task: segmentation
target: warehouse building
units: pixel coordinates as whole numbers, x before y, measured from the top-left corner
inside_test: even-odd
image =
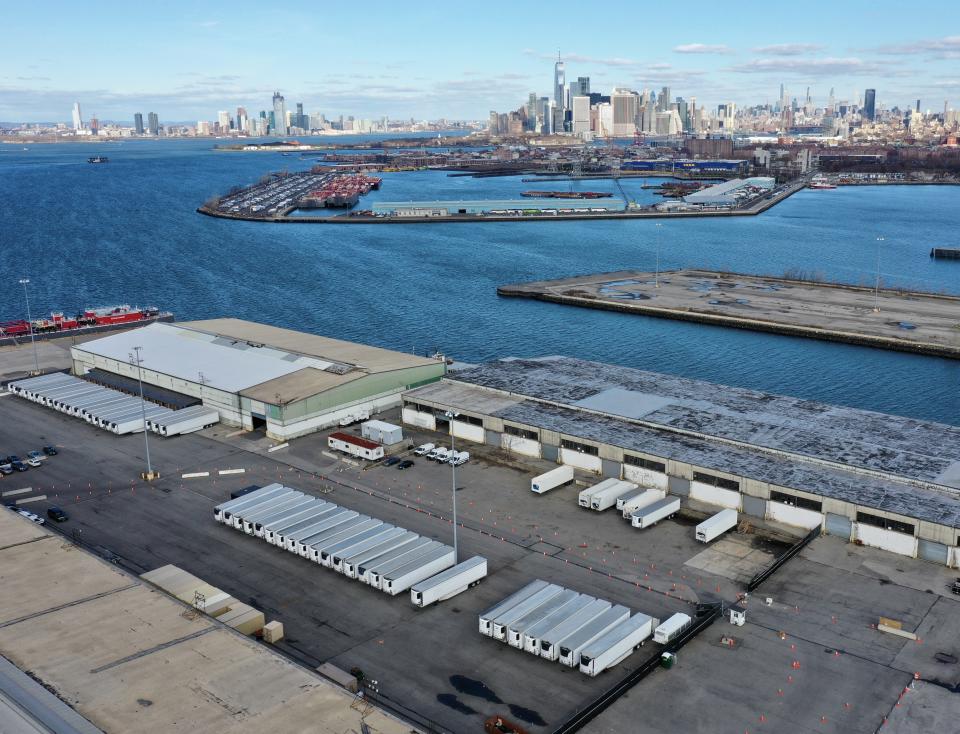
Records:
[[[508,359],[450,373],[442,381],[404,393],[403,419],[406,423],[610,477],[620,477],[648,487],[657,487],[713,508],[729,507],[749,515],[803,528],[821,527],[826,533],[905,555],[960,567],[960,428],[736,388],[565,357],[535,359]]]
[[[236,319],[216,319],[174,324],[159,323],[76,345],[71,348],[74,374],[81,376],[93,371],[135,378],[134,348],[139,346],[143,383],[197,399],[219,412],[221,422],[250,430],[264,428],[268,436],[282,441],[338,423],[342,418],[366,411],[370,413],[399,404],[401,392],[440,379],[447,368],[444,360],[412,355]]]
[[[773,189],[775,185],[775,179],[767,177],[753,177],[745,179],[733,179],[701,190],[683,197],[684,203],[715,207],[727,207],[734,206],[744,200]]]

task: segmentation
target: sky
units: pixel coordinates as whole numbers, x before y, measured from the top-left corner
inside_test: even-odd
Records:
[[[69,121],[73,102],[80,101],[83,117],[132,122],[134,112],[156,111],[162,121],[214,120],[218,111],[244,106],[253,114],[270,107],[274,89],[285,95],[288,109],[303,101],[305,111],[365,118],[486,119],[490,110],[507,111],[521,106],[531,91],[552,96],[553,66],[558,50],[565,62],[567,81],[589,75],[593,91],[608,93],[614,85],[635,89],[670,87],[672,96],[696,97],[699,104],[736,103],[741,106],[776,102],[782,82],[790,97],[805,98],[807,86],[815,103],[824,103],[833,86],[837,100],[859,101],[865,88],[875,88],[880,106],[912,106],[919,97],[922,109],[941,110],[945,100],[960,108],[960,22],[955,3],[933,0],[916,5],[886,0],[806,0],[800,3],[698,1],[644,3],[609,0],[596,4],[570,0],[451,3],[369,0],[359,3],[168,0],[162,4],[95,0],[49,0],[28,10],[5,14],[0,79],[0,121]]]

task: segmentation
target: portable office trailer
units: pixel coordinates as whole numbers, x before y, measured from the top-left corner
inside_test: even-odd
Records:
[[[564,591],[563,587],[555,584],[550,584],[505,612],[493,620],[493,638],[502,641],[506,641],[507,628],[525,615]]]
[[[592,677],[617,664],[626,658],[650,636],[659,621],[645,614],[638,613],[612,628],[581,651],[579,663],[580,671]]]
[[[511,646],[522,649],[524,633],[533,626],[578,597],[578,592],[567,589],[563,589],[560,593],[507,626],[506,642]]]
[[[294,522],[305,514],[314,510],[327,503],[309,495],[304,495],[304,502],[300,505],[288,508],[279,516],[270,519],[263,522],[259,527],[255,527],[255,535],[266,540],[272,544],[275,529],[278,529]]]
[[[689,615],[682,613],[675,613],[654,629],[654,641],[659,644],[666,644],[671,641],[690,624],[692,620]]]
[[[538,476],[534,477],[531,481],[531,491],[541,494],[556,488],[573,480],[574,476],[574,472],[573,467],[564,465],[558,467]]]
[[[257,513],[251,513],[248,517],[244,517],[242,528],[248,535],[260,535],[264,522],[270,522],[280,517],[287,509],[297,508],[314,499],[296,490],[291,496],[280,499],[270,507],[266,507]]]
[[[358,514],[320,533],[300,541],[300,548],[305,551],[299,554],[310,560],[314,560],[314,550],[331,542],[336,542],[350,536],[344,534],[350,533],[355,528],[371,520],[369,516]]]
[[[344,564],[347,559],[390,540],[401,536],[408,532],[403,528],[395,527],[386,523],[380,527],[379,532],[347,548],[339,550],[332,554],[330,567],[340,573],[344,573]]]
[[[345,525],[361,517],[358,512],[339,507],[335,511],[327,515],[315,524],[290,536],[286,540],[286,549],[303,557],[308,557],[311,544],[322,540],[333,532],[335,528],[344,529]]]
[[[727,508],[708,518],[696,526],[695,534],[696,540],[706,543],[711,541],[732,528],[736,527],[738,520],[738,514],[736,510]]]
[[[493,628],[493,620],[498,616],[524,601],[535,593],[547,587],[549,582],[537,579],[479,615],[479,630],[481,634],[492,636]]]
[[[578,506],[586,508],[590,508],[593,495],[597,493],[616,486],[620,481],[619,479],[609,478],[598,483],[579,492],[578,497]]]
[[[630,617],[630,610],[626,607],[619,604],[610,608],[588,624],[562,641],[560,645],[559,661],[570,667],[579,667],[581,653],[584,649],[611,629]]]
[[[442,572],[417,583],[411,587],[411,601],[415,606],[424,607],[436,602],[448,599],[461,593],[470,587],[479,583],[487,574],[487,559],[481,556],[475,556],[465,561],[460,563]]]
[[[598,511],[603,511],[612,507],[616,506],[618,499],[628,493],[638,489],[638,485],[622,480],[616,484],[608,488],[592,494],[590,505],[591,509]]]
[[[270,498],[259,506],[249,508],[242,513],[234,511],[234,527],[250,534],[253,532],[253,523],[278,511],[297,501],[302,497],[303,493],[287,487],[288,492]]]
[[[633,514],[641,509],[650,505],[666,496],[665,490],[659,489],[650,489],[646,490],[642,490],[640,495],[636,496],[624,501],[621,506],[618,500],[618,507],[621,507],[621,511],[624,519],[630,520]]]
[[[660,520],[669,517],[679,511],[680,507],[680,499],[677,497],[666,497],[647,506],[631,512],[631,523],[633,527],[643,529],[653,525]]]
[[[578,594],[577,596],[561,607],[526,630],[523,635],[523,649],[527,652],[535,655],[539,654],[541,637],[571,617],[596,599],[586,594]]]
[[[368,531],[379,529],[384,524],[381,520],[367,516],[361,515],[362,521],[342,530],[320,543],[315,543],[311,545],[308,558],[319,565],[328,565],[324,560],[330,557],[330,550],[345,541],[365,536]]]
[[[405,531],[398,535],[382,541],[366,550],[344,557],[340,569],[343,574],[349,578],[356,578],[358,565],[374,561],[380,557],[384,556],[390,552],[418,539],[419,535],[410,531]]]
[[[366,584],[376,589],[383,587],[383,578],[386,574],[391,573],[413,561],[417,560],[443,546],[439,540],[422,539],[430,541],[423,545],[416,543],[410,543],[410,550],[382,563],[377,564],[367,571]]]
[[[539,656],[555,662],[559,657],[561,644],[564,640],[577,632],[612,608],[611,602],[601,599],[596,599],[549,631],[543,634],[540,641]]]
[[[284,488],[280,483],[271,483],[234,499],[229,500],[219,504],[214,507],[214,519],[219,522],[225,522],[227,518],[224,514],[229,514],[233,509],[245,506],[249,503],[255,503],[262,500]]]
[[[277,522],[267,529],[263,538],[273,545],[283,546],[285,535],[294,530],[306,527],[337,507],[332,503],[317,498],[314,505],[282,521]]]
[[[449,546],[444,545],[422,555],[389,573],[384,574],[381,578],[380,589],[388,595],[394,596],[407,590],[415,584],[454,566],[456,562],[455,550]]]
[[[371,460],[383,459],[384,454],[384,450],[382,446],[371,441],[342,432],[337,432],[328,436],[328,444],[329,448],[360,458]]]
[[[397,529],[392,525],[372,518],[377,524],[358,534],[345,539],[334,545],[321,550],[318,561],[322,565],[326,567],[333,567],[334,558],[342,552],[348,552],[353,548],[371,539],[379,537],[385,533]]]

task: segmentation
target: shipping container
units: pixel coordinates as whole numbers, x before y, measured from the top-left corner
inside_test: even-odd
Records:
[[[706,543],[713,540],[732,528],[736,527],[738,520],[738,514],[736,510],[727,508],[708,518],[696,526],[695,534],[696,540]]]
[[[650,505],[659,500],[665,498],[666,494],[665,490],[657,489],[650,489],[646,490],[642,490],[641,494],[626,500],[621,504],[618,500],[618,507],[620,507],[624,519],[631,520],[634,513],[641,509]]]
[[[559,661],[563,664],[574,668],[579,667],[581,652],[611,629],[630,617],[630,610],[626,607],[619,604],[610,608],[588,624],[562,641],[559,647]]]
[[[390,572],[384,574],[381,578],[380,589],[388,595],[394,596],[408,590],[415,584],[454,566],[457,561],[453,547],[444,545],[429,552]]]
[[[304,557],[308,556],[310,543],[320,539],[320,536],[333,528],[359,517],[359,512],[340,507],[312,525],[288,536],[285,541],[286,550]]]
[[[618,485],[620,481],[619,479],[610,478],[600,482],[597,484],[580,491],[578,495],[578,506],[586,508],[590,508],[593,495],[597,493]]]
[[[497,617],[548,586],[548,582],[538,579],[528,584],[524,587],[479,615],[479,630],[481,634],[492,636],[493,630],[493,620]]]
[[[219,504],[214,509],[214,519],[219,522],[226,522],[230,517],[230,513],[235,509],[237,509],[260,502],[285,488],[280,483],[271,483],[244,495]]]
[[[579,596],[578,592],[567,589],[563,589],[560,593],[550,599],[507,626],[506,641],[510,646],[522,649],[524,635],[527,630]]]
[[[542,494],[574,480],[574,468],[570,466],[558,466],[558,467],[538,476],[534,477],[531,481],[531,491]]]
[[[666,644],[670,642],[686,628],[690,624],[692,620],[689,615],[682,613],[675,613],[654,629],[654,641],[659,644]]]
[[[344,557],[341,567],[341,572],[349,578],[356,578],[358,565],[376,560],[392,551],[418,539],[419,535],[411,531],[404,531],[403,533],[382,542],[362,552],[356,553],[348,557]]]
[[[587,646],[580,652],[579,671],[593,677],[619,663],[627,657],[650,637],[659,621],[645,614],[638,613],[609,630]]]
[[[550,584],[497,617],[493,621],[493,638],[505,642],[509,625],[515,622],[525,615],[564,591],[563,587],[555,584]]]
[[[415,540],[402,545],[392,550],[363,563],[357,565],[355,578],[364,583],[370,584],[374,574],[381,569],[394,568],[406,562],[412,554],[422,552],[424,548],[430,547],[436,542],[429,538],[419,537]]]
[[[603,511],[612,507],[615,507],[619,498],[638,489],[638,485],[626,481],[620,480],[615,485],[594,493],[590,496],[590,508],[597,511]]]
[[[540,641],[539,656],[552,661],[559,659],[561,642],[598,618],[612,607],[611,602],[600,599],[596,599],[548,632],[543,634]]]
[[[437,549],[446,546],[438,541],[431,541],[427,544],[417,547],[417,543],[411,544],[411,550],[398,556],[390,561],[379,564],[368,570],[366,577],[366,583],[374,588],[379,589],[383,587],[384,577],[407,565],[432,553]]]
[[[538,622],[523,633],[523,650],[534,655],[539,655],[541,637],[564,622],[596,599],[586,594],[579,594],[566,604]]]
[[[671,516],[680,510],[680,499],[677,497],[666,497],[647,506],[631,512],[631,523],[633,527],[643,529],[651,526],[663,519]]]
[[[442,572],[415,584],[411,588],[411,602],[416,606],[422,607],[451,598],[477,584],[487,575],[487,559],[481,556],[475,556]]]

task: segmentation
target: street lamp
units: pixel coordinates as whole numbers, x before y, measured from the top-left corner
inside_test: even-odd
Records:
[[[877,245],[876,270],[875,291],[875,296],[874,313],[880,313],[879,300],[880,268],[880,253],[881,243],[886,239],[882,236],[878,236],[876,239]]]
[[[130,363],[136,365],[138,378],[139,390],[141,401],[141,408],[147,467],[147,471],[140,476],[147,481],[151,481],[160,475],[153,473],[151,461],[146,416],[145,401],[143,389],[141,365],[143,361],[141,357],[142,346],[135,346],[129,355]]]
[[[660,251],[660,244],[662,223],[655,223],[656,231],[656,259],[655,282],[655,288],[659,288],[659,273]]]
[[[40,372],[38,356],[30,308],[27,285],[31,282],[28,278],[22,278],[18,281],[23,287],[25,296],[27,315],[27,323],[34,355],[35,365],[35,374],[39,374]]]
[[[458,550],[456,486],[456,465],[455,461],[451,463],[452,475],[453,526],[453,544],[455,557],[454,560],[455,564],[459,562]],[[446,411],[445,416],[451,423],[451,453],[455,454],[455,435],[452,425],[452,421],[460,415],[452,411]]]

